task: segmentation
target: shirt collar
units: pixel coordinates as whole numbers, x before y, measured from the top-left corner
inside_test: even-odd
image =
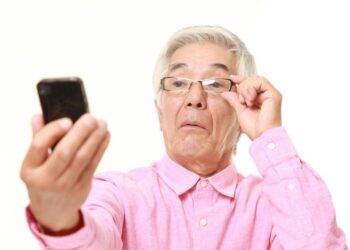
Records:
[[[157,167],[157,171],[161,177],[170,188],[174,190],[177,195],[181,195],[193,187],[199,180],[203,178],[187,169],[174,161],[173,161],[166,153],[161,160]],[[237,170],[232,162],[230,165],[218,173],[208,178],[209,183],[220,193],[233,199],[238,180]]]
[[[224,169],[212,176],[208,178],[209,182],[217,191],[226,196],[233,198],[235,194],[236,187],[238,182],[238,176],[235,165],[233,163],[229,163],[231,164]]]
[[[187,191],[196,184],[200,177],[196,174],[192,172],[180,165],[174,161],[166,154],[165,154],[161,160],[159,166],[157,167],[157,171],[161,177],[166,183],[168,185],[174,190],[177,195],[181,195]]]

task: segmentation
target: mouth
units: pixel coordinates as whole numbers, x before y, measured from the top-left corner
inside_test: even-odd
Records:
[[[206,126],[202,123],[198,121],[185,121],[181,124],[181,128],[191,128],[206,129]]]

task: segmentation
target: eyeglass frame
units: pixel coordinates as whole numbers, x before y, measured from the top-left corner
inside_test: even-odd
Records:
[[[221,79],[226,80],[228,80],[230,83],[230,88],[226,91],[231,91],[233,86],[234,86],[237,84],[230,79],[228,78],[215,78],[211,79],[195,80],[187,78],[182,77],[170,76],[166,76],[162,78],[161,78],[160,82],[162,90],[172,92],[172,90],[165,89],[164,83],[165,79],[174,78],[182,79],[185,80],[189,80],[190,82],[190,84],[187,90],[186,88],[184,91],[188,91],[190,90],[193,83],[199,82],[203,90],[207,92],[217,93],[218,94],[222,92],[209,91],[205,90],[203,84],[204,81],[213,80]]]

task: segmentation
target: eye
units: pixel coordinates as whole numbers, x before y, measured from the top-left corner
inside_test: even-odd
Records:
[[[211,88],[222,88],[223,86],[223,84],[218,81],[216,81],[212,83],[209,85]]]
[[[203,85],[206,90],[211,91],[216,93],[220,93],[226,91],[227,91],[230,89],[230,85],[231,83],[229,79],[219,78],[215,79],[211,79],[205,80],[203,81]]]
[[[217,80],[209,80],[211,81],[207,83],[207,87],[210,89],[215,90],[219,90],[225,88],[225,83],[219,79],[215,79]]]
[[[187,83],[186,81],[182,80],[176,80],[172,82],[172,87],[175,88],[182,88],[186,87]]]
[[[182,91],[187,90],[190,84],[191,84],[190,80],[184,78],[172,77],[168,77],[163,79],[163,86],[165,90],[172,91]]]

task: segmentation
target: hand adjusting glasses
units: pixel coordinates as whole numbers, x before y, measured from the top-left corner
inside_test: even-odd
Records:
[[[220,78],[200,80],[195,80],[179,77],[173,77],[169,76],[167,77],[163,77],[161,80],[161,88],[166,91],[170,91],[176,93],[187,93],[190,89],[193,83],[199,82],[205,92],[219,94],[227,91],[231,91],[232,87],[236,85],[231,79],[225,78]]]

